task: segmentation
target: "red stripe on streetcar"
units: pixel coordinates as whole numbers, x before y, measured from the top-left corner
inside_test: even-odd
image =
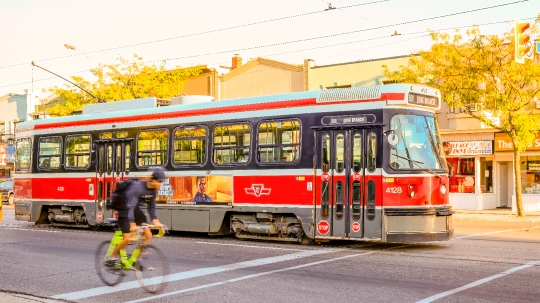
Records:
[[[383,93],[380,98],[376,99],[352,101],[324,102],[317,103],[315,98],[297,100],[281,101],[253,104],[200,109],[163,113],[147,114],[135,116],[116,117],[97,119],[40,124],[34,126],[34,130],[68,127],[91,125],[113,123],[132,122],[136,121],[164,119],[206,115],[229,113],[262,110],[268,110],[281,108],[296,107],[319,105],[340,104],[348,103],[369,102],[374,102],[386,100],[404,100],[405,93]]]

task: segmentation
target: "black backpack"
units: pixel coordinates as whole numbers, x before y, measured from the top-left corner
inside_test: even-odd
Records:
[[[116,210],[123,210],[127,209],[127,200],[125,194],[126,190],[134,183],[139,181],[135,177],[130,179],[126,180],[116,183],[116,187],[113,193],[111,198],[108,202],[106,208]]]

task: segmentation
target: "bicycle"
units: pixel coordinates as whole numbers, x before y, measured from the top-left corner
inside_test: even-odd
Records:
[[[104,241],[98,245],[95,255],[95,267],[100,280],[107,285],[113,286],[119,283],[125,275],[125,270],[134,270],[139,283],[144,290],[150,293],[158,293],[164,288],[168,275],[168,267],[167,260],[163,252],[155,246],[144,244],[144,230],[148,228],[154,229],[159,227],[154,225],[143,225],[138,227],[131,241],[135,243],[135,247],[132,253],[128,254],[124,249],[120,250],[120,258],[121,262],[113,262],[109,261],[109,257],[118,243],[123,240],[121,229],[116,229],[111,241]],[[153,237],[163,237],[166,231],[165,226],[160,226],[158,234]],[[117,219],[111,218],[106,220],[113,224],[117,222]]]

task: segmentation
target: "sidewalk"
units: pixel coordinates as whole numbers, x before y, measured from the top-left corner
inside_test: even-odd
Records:
[[[62,301],[42,298],[36,297],[20,294],[4,292],[0,291],[0,303],[38,303],[36,302],[43,303],[53,303],[64,302]]]
[[[461,210],[453,209],[453,215],[454,219],[458,219],[467,220],[467,219],[474,220],[495,221],[518,222],[540,222],[540,212],[525,212],[525,217],[518,217],[516,212],[515,214],[510,208],[500,208],[502,209],[479,210]]]

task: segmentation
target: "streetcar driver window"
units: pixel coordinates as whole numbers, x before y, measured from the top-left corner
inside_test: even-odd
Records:
[[[214,129],[213,134],[214,138],[213,147],[213,162],[216,164],[223,164],[244,163],[249,161],[250,135],[250,125],[246,123],[239,124],[217,125]]]
[[[22,138],[24,139],[18,139],[16,142],[16,162],[15,169],[18,171],[27,171],[30,169],[31,149],[31,140],[27,138]]]
[[[273,163],[280,162],[295,162],[299,159],[300,137],[300,122],[296,120],[281,121],[263,121],[259,124],[258,133],[258,141],[257,152],[259,162]]]
[[[78,169],[87,168],[90,164],[91,140],[90,135],[78,135],[74,136],[68,136],[66,139],[65,153],[66,159],[65,167],[68,169]]]
[[[39,139],[38,162],[38,168],[46,170],[55,170],[60,168],[60,156],[62,149],[62,137],[47,137]]]
[[[444,159],[438,151],[442,150],[437,124],[434,117],[429,117],[413,115],[395,115],[391,120],[391,127],[398,139],[398,143],[390,148],[390,166],[395,170],[407,170],[440,169],[444,169]]]
[[[205,163],[206,147],[206,129],[201,127],[187,127],[183,128],[178,128],[174,130],[174,147],[173,164],[184,165],[201,163]]]
[[[159,129],[155,130],[140,131],[137,136],[137,164],[139,167],[152,166],[165,166],[167,161],[168,139],[169,134],[167,129]]]

